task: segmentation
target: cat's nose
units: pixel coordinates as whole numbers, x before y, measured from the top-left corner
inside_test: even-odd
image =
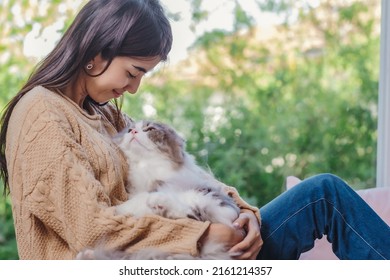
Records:
[[[135,129],[132,129],[131,132],[131,134],[137,134],[139,132]]]

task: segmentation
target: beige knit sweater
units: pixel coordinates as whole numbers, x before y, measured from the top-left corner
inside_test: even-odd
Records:
[[[146,247],[156,247],[174,252],[188,252],[194,255],[198,253],[197,242],[210,224],[206,222],[201,222],[189,219],[171,220],[156,216],[149,216],[139,219],[128,216],[115,215],[115,206],[126,199],[125,184],[127,164],[123,154],[111,140],[111,136],[123,128],[131,120],[124,115],[117,116],[114,106],[109,105],[99,108],[92,108],[88,114],[70,99],[41,87],[36,87],[25,95],[18,103],[12,114],[8,128],[6,153],[19,257],[23,259],[73,259],[80,250],[103,243],[109,249],[133,251]],[[260,220],[258,211],[241,200],[234,188],[228,188],[240,206],[254,211]]]

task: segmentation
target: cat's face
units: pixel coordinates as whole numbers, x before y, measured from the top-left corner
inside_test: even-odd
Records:
[[[165,124],[151,121],[138,121],[128,127],[114,138],[114,141],[128,154],[133,157],[137,156],[148,157],[163,155],[167,157],[174,162],[178,164],[182,163],[184,159],[184,141],[177,133],[174,129]]]

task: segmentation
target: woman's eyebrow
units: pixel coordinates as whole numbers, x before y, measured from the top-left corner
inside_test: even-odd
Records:
[[[145,68],[138,66],[132,65],[133,67],[142,72],[147,73],[148,72]]]

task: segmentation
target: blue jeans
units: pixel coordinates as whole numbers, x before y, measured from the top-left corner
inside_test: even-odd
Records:
[[[328,241],[332,243],[333,252],[340,259],[390,259],[390,227],[362,200],[358,194],[339,178],[330,174],[322,174],[307,179],[276,198],[260,209],[262,217],[262,227],[261,231],[264,243],[257,259],[298,259],[300,254],[313,248],[315,239],[319,239],[326,235]]]

